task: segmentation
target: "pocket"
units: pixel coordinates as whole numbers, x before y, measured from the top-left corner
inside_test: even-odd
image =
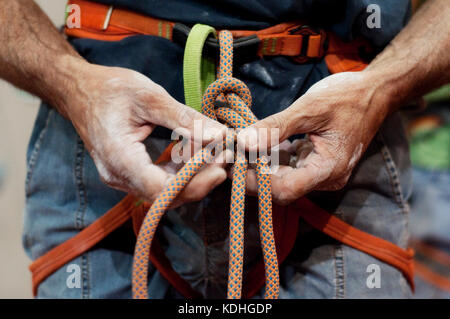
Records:
[[[27,162],[26,171],[25,191],[27,198],[30,192],[30,184],[36,163],[39,156],[40,150],[42,143],[45,138],[49,126],[50,120],[54,110],[44,103],[42,103],[38,112],[34,125],[28,146],[27,151],[26,158]]]
[[[389,117],[384,123],[382,128],[376,136],[376,141],[379,145],[381,154],[388,179],[391,195],[390,197],[394,200],[400,209],[407,213],[409,212],[408,200],[411,195],[412,189],[412,175],[410,158],[409,153],[409,146],[404,127],[398,112]]]

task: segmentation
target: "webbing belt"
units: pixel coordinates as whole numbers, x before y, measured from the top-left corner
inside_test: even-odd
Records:
[[[132,11],[83,0],[71,0],[67,3],[79,6],[81,17],[81,26],[73,28],[66,27],[66,34],[70,36],[97,39],[108,41],[116,41],[132,35],[142,34],[162,37],[184,46],[186,40],[190,32],[190,28],[183,24],[150,17]],[[326,34],[321,30],[316,30],[297,21],[284,23],[260,31],[238,30],[230,30],[236,39],[233,44],[235,53],[241,56],[269,56],[282,55],[289,56],[301,61],[323,57],[326,45]],[[219,47],[217,40],[211,38],[206,41],[205,53],[214,58],[218,57]]]
[[[342,41],[334,34],[321,29],[313,28],[300,21],[292,21],[278,24],[262,30],[230,30],[234,37],[233,48],[235,55],[241,62],[258,57],[280,55],[290,57],[296,62],[301,63],[324,57],[328,67],[331,73],[350,71],[362,71],[366,66],[366,59],[375,53],[370,44],[364,38],[357,38],[349,42]],[[184,24],[155,18],[131,11],[86,0],[69,0],[67,4],[79,5],[81,17],[81,25],[74,27],[65,27],[65,34],[71,37],[87,38],[105,41],[118,41],[131,36],[140,35],[158,36],[185,46],[188,37],[191,29]],[[213,37],[208,37],[205,41],[203,52],[208,57],[215,59],[219,56],[219,42]],[[367,57],[361,57],[362,52]]]

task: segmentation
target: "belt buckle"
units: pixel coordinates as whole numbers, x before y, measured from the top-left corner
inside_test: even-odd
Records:
[[[292,35],[302,35],[302,42],[301,51],[298,56],[293,57],[293,60],[299,63],[304,63],[314,58],[312,58],[307,56],[308,46],[309,48],[309,42],[310,36],[316,35],[320,35],[324,38],[322,48],[322,53],[322,58],[326,50],[327,43],[326,38],[326,34],[322,30],[312,27],[308,25],[299,25],[301,26],[296,26],[288,30],[288,33]]]
[[[107,12],[103,23],[102,30],[103,31],[104,31],[108,28],[111,18],[114,7],[113,5],[110,5]]]

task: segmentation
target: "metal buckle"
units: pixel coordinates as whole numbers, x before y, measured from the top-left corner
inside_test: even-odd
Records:
[[[298,62],[303,63],[311,59],[307,55],[309,43],[310,36],[317,35],[325,36],[319,29],[312,27],[308,25],[302,25],[293,28],[289,30],[289,34],[298,35],[302,35],[302,44],[301,51],[299,55],[292,58]],[[326,36],[323,42],[323,52],[325,52],[327,48],[327,41]]]
[[[301,52],[299,56],[297,57],[302,58],[306,58],[309,44],[309,39],[311,35],[318,35],[319,33],[314,29],[307,25],[302,25],[289,30],[289,34],[298,35],[302,35],[302,43]]]
[[[108,28],[111,18],[114,7],[112,4],[111,7],[110,5],[106,14],[105,18],[102,28],[103,32],[104,31]]]

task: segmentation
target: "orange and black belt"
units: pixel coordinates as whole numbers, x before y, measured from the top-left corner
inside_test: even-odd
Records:
[[[362,51],[367,56],[373,55],[373,50],[368,42],[363,39],[356,39],[348,43],[342,41],[332,33],[306,25],[300,21],[293,21],[279,24],[262,30],[230,30],[234,38],[233,47],[234,55],[239,59],[250,59],[256,57],[285,55],[300,63],[304,63],[310,60],[324,58],[331,73],[335,73],[347,71],[361,71],[367,64],[366,57],[361,56]],[[84,0],[69,0],[68,4],[74,4],[79,6],[81,14],[81,27],[65,28],[65,32],[68,36],[108,41],[118,41],[130,36],[139,35],[159,36],[184,46],[191,28],[183,24],[164,20],[151,17],[131,11]],[[209,37],[205,43],[203,53],[208,56],[219,58],[219,41],[213,37]]]
[[[81,28],[67,28],[66,33],[71,36],[98,39],[109,41],[116,41],[128,36],[139,34],[162,37],[184,46],[191,28],[183,24],[153,18],[130,11],[81,0],[69,1],[69,4],[76,4],[80,6],[81,18]],[[315,29],[296,22],[290,22],[277,25],[273,27],[258,31],[238,30],[231,30],[234,40],[233,49],[235,56],[258,56],[279,55],[290,56],[300,60],[323,57],[327,41],[326,33],[319,29]],[[204,49],[204,54],[219,57],[219,41],[212,37],[207,39]]]

